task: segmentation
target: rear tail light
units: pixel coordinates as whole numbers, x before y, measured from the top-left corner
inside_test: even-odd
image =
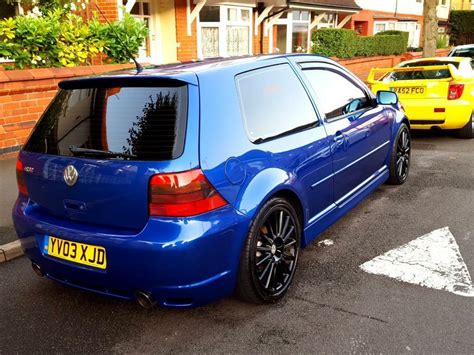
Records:
[[[448,94],[448,100],[454,100],[458,99],[462,96],[464,88],[464,84],[451,84],[449,85]]]
[[[167,174],[159,174],[151,177],[149,185],[149,211],[151,216],[187,217],[201,214],[221,207],[227,204],[220,194],[216,191],[206,178],[200,169],[195,169],[183,172]]]
[[[23,163],[22,164],[21,160],[17,160],[16,167],[16,172],[17,182],[19,193],[28,196],[28,192],[25,180],[25,175]]]

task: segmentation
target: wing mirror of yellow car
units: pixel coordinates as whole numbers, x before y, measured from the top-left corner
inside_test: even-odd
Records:
[[[381,105],[396,105],[398,102],[398,96],[395,92],[389,91],[381,91],[383,90],[376,92],[376,99],[378,104]]]

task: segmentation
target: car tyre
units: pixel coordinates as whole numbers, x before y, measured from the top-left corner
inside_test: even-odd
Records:
[[[470,139],[474,138],[474,121],[473,119],[474,113],[472,114],[471,115],[470,119],[468,122],[465,126],[457,131],[457,134],[459,138]]]
[[[302,230],[300,220],[295,209],[286,199],[275,197],[266,202],[257,214],[253,221],[241,254],[236,290],[237,296],[244,301],[257,304],[274,303],[284,297],[293,280],[299,256]]]
[[[388,183],[394,185],[400,185],[406,182],[409,173],[411,160],[411,137],[410,130],[406,123],[402,123],[399,128],[392,148],[390,166],[390,173]]]

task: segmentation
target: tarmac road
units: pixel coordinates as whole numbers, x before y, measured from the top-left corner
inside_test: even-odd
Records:
[[[91,353],[111,351],[121,353],[157,352],[162,353],[316,353],[474,353],[474,297],[465,297],[366,273],[359,268],[362,263],[436,229],[449,226],[470,273],[474,276],[474,140],[464,140],[429,133],[414,137],[411,175],[408,182],[401,187],[383,186],[317,240],[330,239],[335,243],[330,246],[318,246],[316,241],[302,253],[295,282],[288,296],[280,304],[269,306],[253,306],[229,298],[202,308],[190,310],[162,310],[144,311],[133,303],[108,299],[58,285],[48,280],[39,278],[32,272],[29,261],[24,257],[0,265],[0,353],[53,352]]]

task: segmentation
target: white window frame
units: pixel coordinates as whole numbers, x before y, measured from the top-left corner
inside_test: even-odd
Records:
[[[337,28],[338,20],[338,14],[336,13],[331,13],[329,12],[324,15],[319,22],[316,27],[317,29],[328,28]],[[332,20],[329,18],[332,17]]]
[[[281,53],[286,53],[288,49],[292,50],[288,53],[293,53],[292,49],[293,49],[292,37],[293,33],[293,24],[302,24],[307,26],[308,40],[307,39],[306,52],[310,51],[311,35],[310,30],[311,16],[311,12],[303,10],[294,10],[300,12],[300,19],[296,20],[293,19],[293,12],[289,10],[286,14],[286,18],[281,18],[276,21],[274,25],[287,25],[286,51]],[[271,44],[270,49],[270,53],[272,53],[274,45],[273,41],[277,39],[273,39],[273,29],[270,30],[271,36],[270,40]],[[302,20],[302,12],[309,12],[308,20]]]
[[[219,14],[220,22],[201,22],[199,16],[197,18],[197,50],[199,59],[204,59],[202,51],[202,28],[212,27],[214,28],[218,28],[219,36],[219,56],[224,57],[228,57],[227,44],[227,26],[240,26],[249,28],[248,40],[249,46],[249,51],[248,55],[253,55],[253,44],[252,40],[253,35],[252,28],[253,10],[251,6],[220,5],[219,8]],[[228,9],[237,9],[238,19],[235,21],[228,20]],[[242,10],[247,10],[249,13],[249,17],[248,21],[243,21],[241,18]]]
[[[374,21],[373,28],[373,33],[374,35],[380,32],[387,31],[389,27],[389,23],[392,23],[392,21]],[[384,25],[384,30],[380,31],[377,30],[377,26],[379,25]],[[395,24],[395,21],[394,22]]]
[[[154,50],[153,46],[154,32],[154,20],[152,15],[154,10],[153,0],[136,0],[133,5],[138,5],[139,14],[131,14],[132,7],[130,10],[129,14],[136,19],[143,21],[148,20],[148,30],[149,28],[148,39],[150,48],[149,49],[149,56],[147,56],[146,50],[146,42],[147,38],[145,38],[144,43],[140,47],[137,60],[140,61],[149,61],[153,58]],[[145,16],[143,6],[144,2],[148,4],[148,9],[149,13]],[[142,55],[142,47],[145,47],[145,51],[144,55]],[[119,0],[120,4],[123,0]],[[121,13],[120,9],[119,7],[119,13]]]

